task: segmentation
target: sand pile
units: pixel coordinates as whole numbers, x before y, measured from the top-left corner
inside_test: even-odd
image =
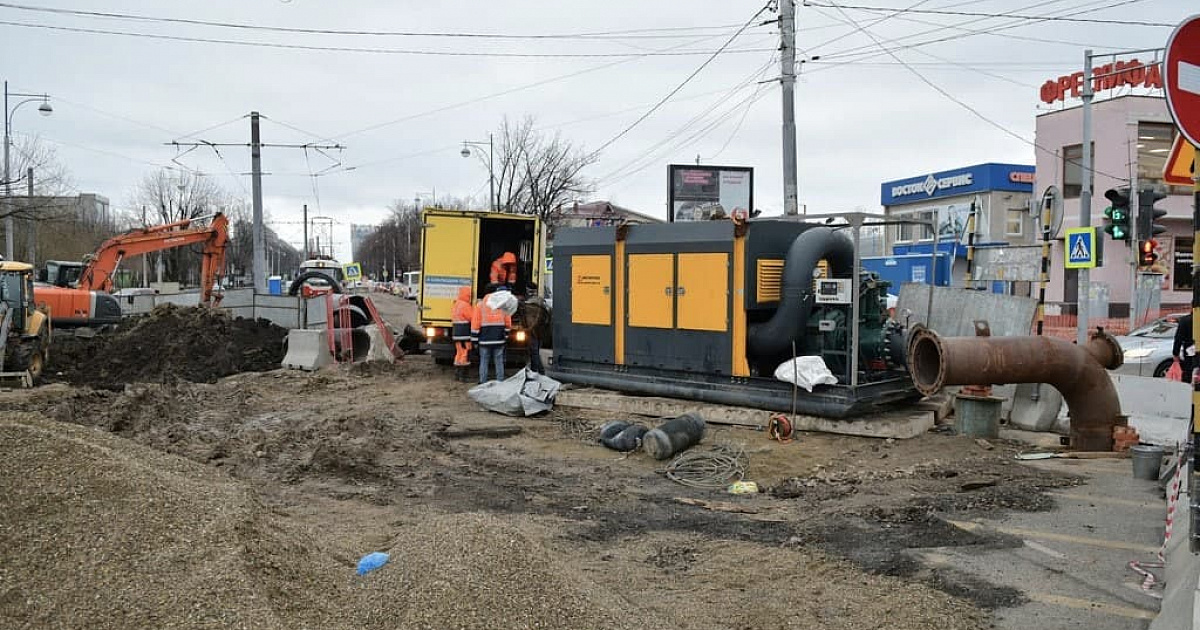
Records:
[[[213,469],[140,446],[110,434],[22,413],[0,420],[0,483],[5,489],[0,502],[0,627],[35,628],[500,628],[623,628],[664,627],[569,569],[570,564],[518,528],[495,517],[473,514],[435,517],[391,534],[391,563],[364,578],[353,576],[355,560],[372,549],[347,549],[264,508],[242,486]]]
[[[88,339],[57,335],[52,346],[49,374],[79,385],[118,390],[133,382],[169,383],[181,381],[211,382],[235,373],[276,369],[282,361],[287,330],[262,319],[254,320],[233,317],[224,311],[201,307],[180,307],[169,303],[155,308],[149,315],[129,320],[121,324],[116,331]]]

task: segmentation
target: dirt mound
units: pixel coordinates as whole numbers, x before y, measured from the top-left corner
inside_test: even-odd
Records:
[[[56,338],[51,353],[50,374],[78,385],[117,390],[132,382],[170,383],[182,381],[211,383],[222,377],[241,372],[270,370],[279,367],[284,355],[284,341],[288,331],[264,319],[254,320],[233,317],[223,311],[201,307],[182,307],[163,303],[148,315],[127,321],[112,333],[86,339],[63,335]]]
[[[0,421],[0,483],[9,490],[0,495],[0,529],[7,538],[0,551],[0,627],[81,628],[241,627],[266,629],[304,627],[495,628],[501,618],[505,627],[554,628],[644,628],[645,613],[629,610],[629,605],[570,569],[570,561],[546,547],[537,534],[489,515],[469,514],[428,518],[390,532],[392,562],[363,578],[353,576],[355,559],[370,549],[349,549],[332,536],[312,531],[267,509],[243,487],[211,469],[139,446],[111,435],[26,414],[15,414]]]

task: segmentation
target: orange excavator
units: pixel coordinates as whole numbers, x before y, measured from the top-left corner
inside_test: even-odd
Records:
[[[127,257],[202,243],[201,303],[216,307],[222,296],[216,288],[217,278],[224,265],[225,250],[228,242],[228,218],[217,212],[206,225],[201,223],[202,217],[134,230],[108,239],[83,263],[50,262],[42,271],[34,290],[35,303],[49,306],[52,323],[57,326],[102,326],[120,322],[121,310],[116,298],[111,295],[114,276],[121,262]]]

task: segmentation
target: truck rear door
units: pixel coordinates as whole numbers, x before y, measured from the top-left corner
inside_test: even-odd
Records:
[[[479,228],[479,218],[464,214],[427,211],[423,218],[421,259],[422,263],[420,303],[422,324],[449,325],[453,303],[461,286],[471,287],[473,291],[476,284]]]

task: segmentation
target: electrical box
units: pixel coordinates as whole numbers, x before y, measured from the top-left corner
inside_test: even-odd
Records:
[[[851,279],[825,279],[819,278],[815,280],[816,288],[816,303],[821,304],[848,304],[852,302],[851,293]]]

